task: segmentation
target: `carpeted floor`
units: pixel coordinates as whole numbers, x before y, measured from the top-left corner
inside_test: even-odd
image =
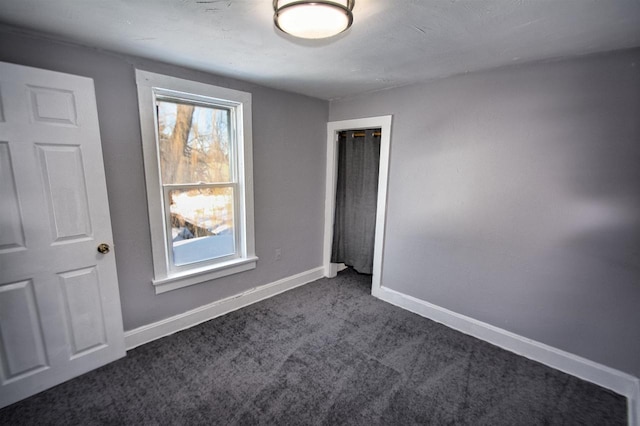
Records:
[[[370,297],[370,277],[346,270],[333,280],[323,279],[130,351],[123,359],[1,410],[0,425],[191,424],[251,425],[255,424],[302,425],[352,424],[357,425],[464,424],[477,425],[626,425],[626,399],[612,392],[518,356]]]

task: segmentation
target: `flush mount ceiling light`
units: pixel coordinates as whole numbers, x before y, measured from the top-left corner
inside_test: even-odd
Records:
[[[314,0],[273,0],[275,26],[282,31],[297,37],[309,39],[318,39],[331,37],[348,29],[353,21],[352,11],[356,0]]]

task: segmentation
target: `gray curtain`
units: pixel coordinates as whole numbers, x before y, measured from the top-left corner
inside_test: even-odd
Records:
[[[336,197],[336,203],[331,263],[344,263],[359,272],[368,274],[372,274],[379,166],[380,148],[380,129],[371,129],[364,131],[348,131],[339,133],[338,148],[339,152]]]

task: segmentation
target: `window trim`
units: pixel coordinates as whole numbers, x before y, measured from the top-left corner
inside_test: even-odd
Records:
[[[220,87],[136,69],[136,74],[146,187],[154,272],[152,283],[158,294],[256,268],[257,259],[255,253],[253,187],[252,134],[252,102],[250,93]],[[218,104],[230,108],[236,116],[235,129],[237,142],[233,148],[236,150],[237,184],[238,195],[235,203],[239,209],[237,226],[239,231],[237,257],[219,262],[205,265],[197,263],[191,268],[171,268],[165,217],[165,207],[163,203],[163,188],[159,172],[160,168],[157,141],[157,119],[155,109],[156,95],[162,99],[170,98],[193,101],[195,103],[210,103],[212,99]]]

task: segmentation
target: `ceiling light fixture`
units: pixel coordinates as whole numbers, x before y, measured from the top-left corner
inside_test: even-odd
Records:
[[[353,22],[353,16],[352,11],[356,0],[273,0],[274,16],[274,21],[277,28],[284,32],[300,38],[315,39],[328,38],[347,30]]]

